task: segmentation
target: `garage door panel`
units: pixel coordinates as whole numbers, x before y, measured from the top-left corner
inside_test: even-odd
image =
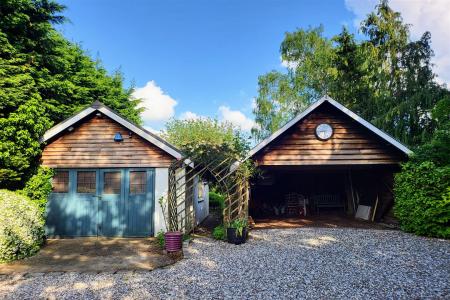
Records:
[[[50,196],[47,205],[47,214],[46,231],[49,236],[69,236],[73,237],[80,236],[93,236],[97,235],[97,203],[95,193],[77,193],[77,172],[73,170],[70,171],[56,171],[56,184],[53,186],[57,188]],[[59,181],[58,172],[61,174],[67,173],[70,179],[67,183]]]
[[[93,236],[97,235],[97,203],[95,195],[83,195],[77,194],[68,202],[69,220],[67,223],[68,228],[67,228],[66,232],[73,232],[73,236]]]
[[[101,207],[99,211],[100,215],[100,234],[104,236],[124,236],[125,227],[126,213],[124,190],[124,170],[100,170],[100,193],[101,195],[100,199]]]
[[[46,229],[47,235],[52,236],[64,236],[68,235],[66,223],[70,217],[68,211],[67,204],[69,203],[68,194],[54,194],[52,193],[49,198],[47,203],[46,210]]]
[[[47,205],[47,235],[52,236],[95,236],[99,235],[106,236],[132,236],[136,237],[152,235],[153,225],[152,215],[154,198],[154,169],[107,169],[85,170],[57,170],[61,173],[56,176],[55,185],[56,189],[50,196]]]
[[[75,191],[74,195],[69,203],[69,211],[73,212],[75,216],[72,220],[73,224],[70,224],[70,230],[73,231],[75,236],[93,236],[97,235],[98,225],[97,214],[98,210],[97,191],[98,174],[96,170],[84,170],[82,171],[75,171],[75,178],[76,176],[74,187]]]
[[[147,236],[151,234],[152,228],[151,218],[153,198],[153,190],[154,170],[144,170],[130,169],[126,181],[128,188],[126,189],[127,203],[127,236]]]

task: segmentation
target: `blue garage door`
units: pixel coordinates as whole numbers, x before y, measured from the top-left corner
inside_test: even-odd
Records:
[[[53,191],[49,198],[47,206],[47,232],[49,236],[105,236],[140,237],[153,235],[153,224],[152,215],[154,203],[154,169],[128,169],[85,169],[57,170],[53,180]]]

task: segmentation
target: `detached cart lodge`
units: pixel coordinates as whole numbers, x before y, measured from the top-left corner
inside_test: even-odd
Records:
[[[406,160],[411,151],[405,146],[334,100],[326,97],[315,103],[251,150],[249,156],[256,164],[260,172],[251,182],[251,197],[249,205],[249,214],[254,219],[269,219],[316,216],[326,217],[338,215],[353,216],[358,212],[367,220],[380,220],[391,210],[393,202],[393,174],[399,170],[400,163]]]

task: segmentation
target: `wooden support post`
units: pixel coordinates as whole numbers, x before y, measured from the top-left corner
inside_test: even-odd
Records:
[[[349,170],[348,175],[350,186],[350,190],[352,199],[353,207],[353,212],[356,213],[356,207],[354,194],[355,194],[353,187],[352,177],[351,172],[351,170]]]
[[[378,193],[377,195],[374,208],[373,212],[372,219],[371,218],[372,222],[373,222],[375,218],[376,212],[378,206],[378,202],[379,200]]]

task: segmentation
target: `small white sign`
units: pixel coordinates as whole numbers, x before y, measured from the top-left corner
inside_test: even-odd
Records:
[[[356,218],[358,219],[369,220],[370,216],[371,207],[370,206],[360,205],[359,204],[355,217]]]

